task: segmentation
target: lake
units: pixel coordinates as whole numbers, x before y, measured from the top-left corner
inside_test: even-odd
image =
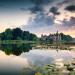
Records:
[[[62,50],[48,49],[32,49],[32,46],[30,44],[26,44],[20,45],[21,44],[17,45],[16,44],[14,45],[6,45],[8,44],[4,45],[5,44],[1,45],[0,46],[0,75],[4,74],[3,75],[9,74],[12,75],[10,74],[14,75],[18,74],[17,75],[21,74],[22,75],[22,73],[25,67],[26,68],[31,68],[33,66],[40,66],[53,63],[56,59],[62,59],[62,60],[67,62],[73,60],[71,59],[75,59],[75,51],[74,50],[68,51],[70,50]]]

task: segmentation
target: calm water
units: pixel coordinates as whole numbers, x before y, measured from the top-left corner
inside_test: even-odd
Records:
[[[61,50],[62,51],[58,50],[60,51],[55,50],[51,50],[51,49],[48,50],[44,49],[42,50],[38,49],[34,49],[36,50],[32,50],[28,52],[20,54],[22,55],[20,56],[24,58],[25,57],[31,62],[33,63],[31,64],[39,65],[43,65],[53,63],[53,61],[57,59],[61,59],[65,61],[68,61],[74,58],[75,58],[75,51],[71,51]]]
[[[68,61],[73,59],[74,57],[75,59],[75,52],[73,49],[72,51],[66,50],[58,50],[44,49],[40,50],[42,49],[33,49],[32,51],[32,48],[30,44],[26,45],[22,44],[24,45],[0,45],[0,72],[8,73],[11,72],[9,73],[14,72],[12,73],[16,72],[18,74],[22,73],[23,69],[26,68],[31,67],[33,65],[41,66],[42,65],[53,63],[54,60],[58,59],[62,59],[64,61]]]

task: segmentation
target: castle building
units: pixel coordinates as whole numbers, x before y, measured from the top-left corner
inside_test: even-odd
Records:
[[[41,39],[43,40],[52,39],[54,43],[55,42],[60,42],[61,40],[61,36],[59,32],[58,34],[58,30],[55,34],[50,34],[49,36],[45,35],[41,35]]]

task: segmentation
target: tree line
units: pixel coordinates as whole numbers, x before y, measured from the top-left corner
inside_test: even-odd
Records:
[[[31,33],[28,31],[24,31],[19,28],[12,29],[8,28],[10,29],[6,29],[4,32],[0,33],[0,40],[21,40],[34,41],[43,41],[44,43],[44,41],[52,44],[53,43],[53,39],[51,39],[47,37],[47,39],[45,40],[41,39],[43,38],[38,38],[35,34]],[[61,37],[61,41],[69,42],[70,41],[73,39],[70,35],[66,35],[62,33],[60,33]]]
[[[4,51],[7,55],[14,54],[12,55],[17,55],[17,56],[24,52],[27,52],[32,49],[32,48],[31,44],[27,44],[29,43],[25,44],[0,44],[0,50]]]
[[[61,40],[65,42],[69,42],[73,40],[73,39],[70,35],[66,35],[62,33],[60,33],[61,37]]]
[[[38,39],[36,35],[31,33],[28,31],[24,31],[19,28],[14,28],[16,29],[6,29],[5,32],[0,33],[0,40],[22,40],[35,41]]]

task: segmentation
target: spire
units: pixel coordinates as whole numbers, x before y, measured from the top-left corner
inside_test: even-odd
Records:
[[[59,32],[58,34],[58,30],[57,29],[56,36],[58,36]]]
[[[56,33],[57,35],[58,33],[58,29]]]

